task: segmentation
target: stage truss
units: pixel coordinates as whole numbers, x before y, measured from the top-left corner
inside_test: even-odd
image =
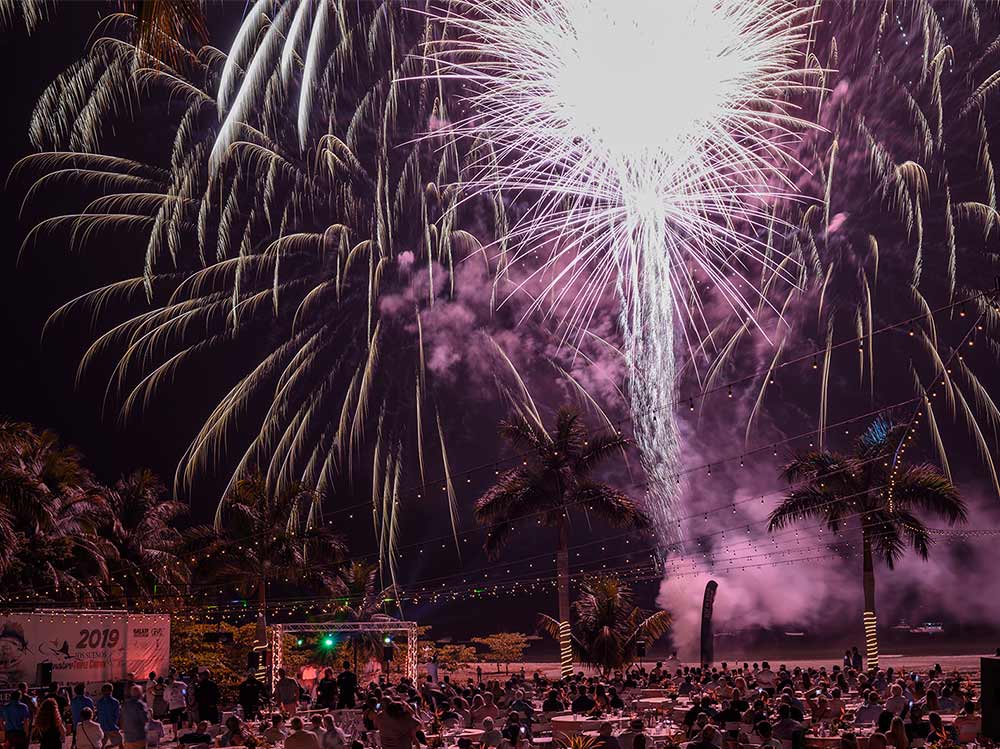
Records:
[[[282,667],[285,635],[293,635],[344,634],[348,635],[369,634],[398,636],[405,635],[406,641],[404,670],[404,675],[415,683],[417,679],[418,661],[417,645],[418,631],[416,622],[392,620],[387,619],[374,621],[283,624],[271,625],[270,630],[272,661],[272,683],[277,670]]]

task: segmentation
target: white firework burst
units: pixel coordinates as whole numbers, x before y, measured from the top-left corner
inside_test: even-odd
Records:
[[[558,309],[567,331],[585,331],[602,291],[612,282],[619,292],[634,425],[650,486],[649,506],[663,540],[673,535],[678,433],[673,417],[676,329],[682,330],[691,347],[706,329],[695,273],[702,273],[715,293],[743,315],[753,317],[754,300],[745,299],[740,289],[754,264],[781,273],[778,263],[758,237],[771,219],[773,203],[790,193],[782,170],[789,164],[788,150],[806,124],[794,116],[790,99],[809,83],[805,49],[810,33],[809,12],[787,0],[549,0],[460,0],[434,12],[438,22],[460,30],[458,42],[429,52],[445,76],[466,81],[468,110],[452,128],[476,143],[482,156],[472,182],[480,189],[530,195],[533,204],[511,234],[511,263],[542,245],[555,248],[527,277],[541,281],[545,292],[537,298]]]

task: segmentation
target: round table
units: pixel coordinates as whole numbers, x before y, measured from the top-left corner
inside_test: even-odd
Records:
[[[645,697],[637,701],[638,706],[642,708],[653,709],[662,709],[668,706],[674,706],[674,700],[664,697]]]
[[[460,738],[467,738],[473,741],[480,740],[485,733],[483,729],[466,728],[455,731],[447,731],[443,734],[425,734],[428,740],[432,739],[445,738],[456,740]]]
[[[608,722],[614,725],[625,725],[635,717],[630,716],[614,717],[616,716],[597,717],[597,718],[584,715],[571,715],[567,716],[555,716],[551,719],[552,735],[562,733],[568,735],[575,735],[590,730],[598,730],[603,723]]]

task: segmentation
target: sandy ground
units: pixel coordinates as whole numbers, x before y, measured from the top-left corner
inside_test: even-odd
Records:
[[[891,666],[897,671],[910,671],[925,672],[933,665],[940,664],[946,672],[954,670],[979,673],[980,667],[980,658],[994,654],[986,653],[979,655],[908,655],[887,653],[880,656],[880,664],[883,668]],[[762,653],[754,659],[758,662],[768,660],[774,667],[781,664],[817,667],[839,665],[841,661],[839,656],[824,658],[808,657],[798,658]],[[526,662],[522,664],[510,664],[510,672],[519,671],[523,665],[524,671],[529,676],[537,670],[548,677],[556,677],[559,673],[559,664],[555,662]],[[477,664],[482,667],[483,679],[503,678],[503,670],[498,677],[495,663],[470,663],[469,668],[458,671],[451,677],[464,679],[475,676]],[[583,670],[589,674],[590,670],[576,665],[576,670]],[[656,661],[646,661],[644,665],[652,666]],[[732,666],[738,659],[727,661]],[[739,663],[750,659],[739,658]]]

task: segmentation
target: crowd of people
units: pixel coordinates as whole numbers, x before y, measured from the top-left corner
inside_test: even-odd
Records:
[[[554,716],[577,714],[599,721],[592,749],[653,749],[653,745],[686,745],[687,749],[737,749],[741,746],[781,749],[805,747],[807,737],[838,737],[842,749],[856,749],[862,736],[869,749],[912,749],[925,745],[967,744],[980,737],[975,683],[957,673],[945,674],[939,666],[923,674],[895,672],[892,668],[865,670],[849,650],[841,667],[772,667],[767,661],[701,668],[681,665],[674,656],[650,669],[638,667],[594,677],[580,672],[564,680],[521,672],[502,680],[482,680],[482,672],[463,681],[427,676],[416,682],[403,678],[390,683],[383,676],[363,686],[347,662],[337,673],[330,667],[302,679],[276,669],[272,691],[251,673],[232,692],[236,698],[223,705],[223,692],[205,669],[183,679],[175,672],[118,685],[106,684],[92,697],[82,684],[69,690],[53,687],[33,696],[22,683],[1,710],[8,749],[26,749],[32,740],[45,749],[110,749],[155,749],[168,740],[183,748],[281,745],[286,749],[358,749],[375,744],[383,749],[447,746],[452,741],[461,749],[524,749],[547,734]],[[661,711],[642,709],[641,698],[654,690],[670,699],[675,715],[666,721]]]

